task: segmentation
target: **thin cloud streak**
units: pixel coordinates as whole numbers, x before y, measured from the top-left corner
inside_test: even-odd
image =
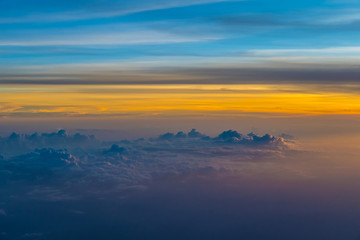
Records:
[[[10,66],[3,65],[0,69],[0,84],[23,84],[58,85],[98,85],[159,84],[227,84],[256,83],[315,83],[359,83],[360,47],[354,46],[352,47],[339,47],[304,49],[256,49],[240,52],[238,56],[226,57],[183,57],[169,56],[146,58],[137,58],[115,62],[93,62],[85,63],[36,65]]]
[[[318,69],[304,68],[273,69],[265,68],[205,68],[197,67],[199,68],[180,68],[171,70],[164,70],[164,72],[148,72],[146,77],[141,74],[136,75],[134,72],[107,74],[75,74],[62,77],[55,79],[50,75],[35,74],[27,77],[19,77],[15,75],[10,75],[0,76],[0,85],[178,85],[195,84],[200,85],[215,84],[240,84],[263,83],[270,84],[293,83],[303,83],[324,84],[331,83],[336,85],[340,85],[346,83],[359,83],[359,78],[360,70],[355,68],[342,68],[334,69],[322,68]],[[38,77],[42,79],[33,79]]]
[[[316,54],[359,54],[360,52],[360,47],[358,46],[351,46],[347,47],[336,47],[324,48],[302,49],[266,49],[250,50],[245,52],[245,54],[264,55],[268,55],[272,56],[277,55],[286,55],[293,54],[291,55]]]
[[[217,37],[201,37],[179,36],[171,34],[164,33],[152,31],[144,31],[146,32],[141,32],[118,34],[111,34],[87,36],[72,36],[72,38],[66,38],[58,40],[44,40],[36,41],[38,40],[28,41],[0,41],[0,46],[21,46],[25,47],[38,46],[76,46],[99,45],[126,45],[149,44],[157,44],[176,43],[191,42],[208,41],[212,41],[222,39]],[[145,38],[142,36],[148,36]]]
[[[246,1],[244,0],[197,0],[195,1],[167,1],[163,3],[152,6],[135,7],[127,9],[121,9],[112,11],[98,12],[76,11],[71,11],[59,13],[47,14],[43,14],[31,15],[18,18],[8,18],[0,19],[0,24],[20,23],[35,22],[44,22],[42,21],[51,22],[59,22],[74,21],[95,19],[106,18],[110,18],[133,14],[138,13],[157,10],[162,10],[172,8],[176,8],[207,4],[215,3],[228,2],[235,2]]]

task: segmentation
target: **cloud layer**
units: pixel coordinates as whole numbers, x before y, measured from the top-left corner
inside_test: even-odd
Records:
[[[210,137],[193,129],[187,133],[182,132],[174,133],[165,133],[155,138],[131,140],[124,140],[109,142],[100,141],[93,136],[88,136],[80,134],[68,135],[64,129],[54,133],[34,134],[30,135],[13,133],[9,136],[0,139],[0,150],[1,156],[0,160],[1,170],[0,177],[5,184],[25,182],[39,187],[31,187],[27,194],[31,197],[40,197],[53,201],[72,199],[91,192],[112,191],[138,185],[155,178],[168,175],[222,173],[235,171],[234,164],[245,161],[253,161],[257,162],[265,159],[278,158],[290,148],[283,138],[268,135],[260,136],[253,133],[244,135],[232,130],[224,131],[216,137]],[[73,193],[74,189],[82,189],[77,193]],[[99,186],[108,186],[104,188]]]

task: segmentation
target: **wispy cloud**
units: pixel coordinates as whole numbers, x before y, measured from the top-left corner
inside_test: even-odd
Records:
[[[59,39],[49,39],[22,41],[0,41],[0,46],[69,46],[92,45],[125,45],[148,44],[157,44],[176,43],[189,42],[210,41],[222,39],[218,37],[194,36],[181,36],[173,34],[163,32],[149,31],[141,31],[139,32],[132,32],[119,34],[115,33],[111,34],[91,35],[71,36],[63,37],[59,37]]]
[[[351,47],[312,48],[296,49],[255,49],[244,51],[235,51],[231,57],[193,57],[169,56],[138,58],[114,62],[110,61],[104,62],[75,63],[71,64],[46,64],[18,66],[10,66],[5,65],[1,67],[0,84],[77,85],[138,85],[199,84],[203,85],[210,84],[276,83],[293,83],[297,82],[312,83],[359,83],[358,79],[360,60],[360,47],[355,46]]]
[[[350,8],[340,8],[336,9],[325,7],[321,8],[317,8],[304,9],[291,12],[270,13],[268,12],[243,13],[221,16],[215,18],[215,21],[229,28],[240,28],[244,31],[263,29],[265,31],[273,31],[281,29],[286,29],[289,31],[295,29],[303,34],[334,33],[339,32],[356,31],[360,17],[358,7]]]
[[[347,47],[340,47],[318,48],[314,48],[310,49],[306,48],[302,49],[301,48],[297,49],[265,49],[249,50],[244,53],[247,54],[261,56],[269,56],[290,55],[295,55],[299,56],[304,55],[308,55],[310,54],[319,56],[320,55],[332,55],[330,54],[337,55],[339,54],[344,55],[352,55],[359,56],[360,52],[360,47],[358,46],[351,46]]]
[[[108,10],[104,11],[99,10],[95,9],[91,9],[91,11],[86,10],[77,10],[62,12],[57,12],[49,14],[45,13],[41,13],[37,14],[14,18],[0,18],[0,24],[13,23],[36,22],[41,22],[45,21],[50,22],[55,22],[72,21],[92,19],[103,18],[109,18],[127,15],[142,12],[172,8],[185,7],[189,6],[207,4],[223,2],[236,1],[244,1],[242,0],[197,0],[191,1],[187,0],[183,1],[177,1],[171,0],[169,1],[161,0],[153,2],[151,1],[133,1],[132,4],[122,4],[123,2],[114,3],[113,7],[107,6]]]

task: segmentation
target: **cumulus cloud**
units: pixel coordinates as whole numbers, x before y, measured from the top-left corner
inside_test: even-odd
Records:
[[[90,135],[91,136],[83,135],[78,133],[73,135],[69,135],[65,130],[60,130],[57,132],[50,133],[46,133],[38,134],[40,133],[26,134],[18,134],[14,132],[7,137],[0,137],[0,155],[6,156],[8,157],[28,153],[36,149],[47,148],[55,148],[70,149],[74,151],[79,151],[82,149],[90,149],[100,144],[99,140],[96,140],[94,136]]]
[[[76,199],[84,194],[127,189],[132,186],[138,186],[157,177],[169,175],[190,174],[200,175],[207,174],[227,173],[235,170],[234,163],[248,161],[258,162],[266,158],[277,158],[289,149],[287,142],[282,138],[266,134],[262,136],[252,133],[245,135],[233,130],[224,131],[215,137],[210,137],[193,129],[188,132],[166,133],[154,138],[142,138],[134,140],[122,140],[110,142],[101,141],[92,136],[77,134],[67,134],[65,130],[59,130],[58,132],[26,135],[13,133],[9,136],[0,139],[1,153],[4,157],[0,161],[1,170],[0,177],[4,183],[20,183],[24,181],[29,184],[33,184],[28,190],[27,197],[52,201],[59,201]]]

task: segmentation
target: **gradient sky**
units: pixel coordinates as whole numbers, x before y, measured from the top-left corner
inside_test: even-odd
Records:
[[[0,87],[1,96],[0,114],[1,118],[104,116],[159,116],[188,115],[207,116],[219,114],[233,116],[248,114],[264,116],[298,114],[308,115],[331,114],[360,114],[359,75],[359,61],[360,47],[357,42],[359,38],[360,3],[356,1],[277,1],[254,0],[244,1],[210,0],[182,1],[166,0],[145,1],[141,0],[131,1],[120,0],[48,1],[3,0],[0,4]]]
[[[168,239],[335,240],[360,240],[359,184],[360,180],[360,1],[354,0],[120,0],[0,0],[0,239],[62,239]]]

